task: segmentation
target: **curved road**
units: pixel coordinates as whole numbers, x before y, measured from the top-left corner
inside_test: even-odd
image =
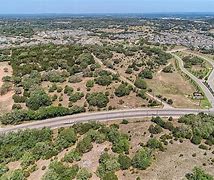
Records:
[[[212,71],[209,75],[207,82],[213,91],[214,91],[214,61],[208,58],[196,53],[190,52],[185,52],[192,55],[197,56],[202,59],[206,61],[210,64],[211,64],[213,70]]]
[[[175,57],[178,61],[179,65],[179,67],[183,73],[184,73],[190,77],[193,81],[195,81],[202,90],[210,103],[213,108],[214,106],[214,97],[208,88],[204,85],[203,80],[201,80],[196,77],[185,68],[184,69],[184,64],[182,59],[178,56],[175,54],[171,53],[171,55]]]
[[[74,115],[49,119],[46,120],[36,121],[29,123],[18,125],[11,127],[0,128],[0,134],[26,129],[35,129],[33,128],[40,129],[46,127],[52,128],[56,128],[70,126],[75,123],[89,121],[102,121],[113,120],[124,119],[135,118],[152,117],[156,116],[165,117],[178,117],[182,116],[186,114],[197,114],[201,112],[208,113],[214,113],[214,111],[205,110],[187,109],[173,109],[169,108],[171,109],[136,109],[120,110],[101,112],[89,113],[85,113]]]

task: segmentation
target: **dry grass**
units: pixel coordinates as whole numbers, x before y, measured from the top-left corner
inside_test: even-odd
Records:
[[[2,96],[0,94],[0,114],[2,114],[8,112],[12,109],[13,101],[12,97],[14,93],[12,92],[14,91],[11,91],[6,94]],[[0,62],[0,87],[1,87],[3,83],[2,78],[5,76],[12,76],[13,70],[12,72],[12,67],[7,63],[9,62]],[[8,70],[7,72],[3,69],[7,68]]]
[[[179,107],[194,108],[198,108],[199,106],[199,102],[191,100],[192,93],[195,92],[195,88],[179,74],[179,72],[177,70],[172,73],[166,73],[162,72],[156,73],[153,79],[151,80],[147,80],[148,85],[153,89],[154,93],[154,94],[159,95],[159,94],[167,98],[168,99],[172,99],[174,103],[173,104],[174,107]]]

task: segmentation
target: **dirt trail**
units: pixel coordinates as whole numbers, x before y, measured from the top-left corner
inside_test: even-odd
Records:
[[[12,92],[14,91],[11,91],[6,94],[2,96],[0,94],[0,114],[3,113],[7,112],[11,110],[13,104],[13,100],[12,97],[14,93]],[[7,63],[9,62],[0,62],[0,89],[3,84],[2,78],[5,76],[12,76],[13,70],[12,72],[12,67]],[[5,71],[5,68],[7,68],[7,71]]]
[[[132,86],[132,87],[137,88],[132,81],[131,81],[125,77],[120,74],[120,73],[115,70],[108,68],[102,63],[102,61],[93,54],[92,54],[95,60],[101,67],[103,69],[112,73],[113,74],[119,74],[119,78],[122,79],[120,80],[126,82]],[[159,102],[159,103],[163,104],[164,107],[162,108],[173,108],[173,107],[166,103],[161,100],[155,96],[147,92],[146,94],[151,98]]]

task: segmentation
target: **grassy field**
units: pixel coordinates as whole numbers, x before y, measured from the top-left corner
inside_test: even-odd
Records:
[[[159,72],[155,74],[154,79],[146,81],[153,90],[156,95],[160,94],[167,98],[172,99],[174,103],[173,104],[174,107],[182,107],[195,108],[199,108],[199,101],[195,100],[192,100],[192,95],[196,90],[192,84],[191,86],[191,83],[181,76],[175,65],[175,59],[171,61],[175,69],[174,73],[169,73]]]

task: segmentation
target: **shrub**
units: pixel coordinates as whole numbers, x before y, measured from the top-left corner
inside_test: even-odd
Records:
[[[134,156],[132,160],[132,166],[135,168],[139,169],[144,170],[150,166],[152,161],[151,151],[147,148],[141,148]]]
[[[162,129],[161,126],[157,125],[153,126],[155,125],[150,125],[149,128],[149,132],[152,134],[158,134],[164,131]]]
[[[9,82],[4,82],[0,89],[0,94],[1,96],[6,94],[10,91],[12,90],[13,84]]]
[[[209,175],[210,174],[204,173],[206,172],[201,169],[197,167],[196,166],[193,170],[193,172],[186,175],[186,178],[189,180],[213,180],[213,176]]]
[[[81,92],[77,92],[75,93],[70,95],[69,100],[70,101],[74,103],[78,101],[79,100],[81,100],[84,96],[85,95]]]
[[[79,167],[76,165],[75,165],[71,167],[70,167],[67,165],[65,165],[61,162],[60,162],[55,161],[53,162],[49,165],[49,169],[48,170],[43,177],[43,180],[56,179],[74,179],[78,172],[79,171]]]
[[[108,173],[107,172],[103,178],[103,180],[118,180],[117,176],[113,173],[111,172]]]
[[[135,82],[135,86],[138,88],[143,89],[147,89],[147,85],[145,81],[143,79],[139,78],[137,78]]]
[[[120,154],[118,158],[118,162],[119,162],[121,170],[125,170],[130,168],[129,167],[131,166],[131,160],[128,156]]]
[[[82,154],[79,152],[75,150],[72,150],[64,156],[63,160],[66,162],[73,163],[73,161],[80,161],[81,159]]]
[[[139,77],[148,79],[152,79],[153,78],[152,71],[147,69],[144,69],[139,75]]]
[[[13,104],[12,109],[14,110],[15,109],[19,110],[23,108],[22,107],[20,104]]]
[[[91,173],[85,168],[81,168],[78,173],[76,179],[79,180],[87,180],[91,178],[92,177],[92,173]]]
[[[88,88],[92,88],[94,85],[94,81],[93,80],[89,80],[88,82],[87,80],[86,87]]]
[[[124,119],[123,119],[121,123],[122,124],[128,124],[130,122],[128,120]]]
[[[96,84],[102,85],[103,86],[107,86],[111,84],[112,82],[112,77],[108,75],[102,75],[104,76],[99,76],[99,77],[95,79]]]
[[[26,97],[24,96],[20,96],[16,94],[14,94],[13,97],[12,97],[15,103],[25,103],[26,99]]]
[[[44,90],[36,90],[32,92],[29,98],[29,99],[26,100],[26,103],[27,107],[28,107],[33,110],[37,110],[41,107],[47,106],[51,105],[51,101],[50,97],[46,94]]]
[[[198,146],[200,147],[199,148],[204,150],[208,150],[209,149],[208,146],[202,144]]]
[[[91,138],[88,136],[84,137],[81,141],[79,141],[76,148],[78,152],[83,153],[89,152],[93,147]]]
[[[196,145],[199,145],[201,143],[202,139],[201,137],[197,135],[193,135],[192,139],[191,140],[192,143]]]
[[[119,86],[115,91],[115,95],[119,97],[125,96],[129,95],[132,89],[133,89],[132,86],[126,84],[123,84],[119,85]]]
[[[86,97],[87,101],[89,104],[89,105],[93,106],[97,106],[98,108],[102,108],[106,107],[109,101],[108,97],[104,94],[101,92],[97,92],[99,93],[94,93],[90,94]]]
[[[71,83],[78,83],[82,81],[82,79],[80,77],[76,76],[71,76],[68,81]]]
[[[120,164],[118,162],[117,158],[113,157],[115,156],[110,156],[108,153],[104,152],[100,157],[99,162],[99,166],[97,170],[97,173],[100,178],[101,176],[101,179],[109,177],[110,176],[104,177],[109,173],[113,173],[119,170],[120,168]],[[110,177],[112,177],[111,175]]]
[[[9,113],[5,114],[2,116],[0,116],[0,119],[1,123],[6,125],[11,124],[18,124],[23,121],[34,120],[39,120],[56,117],[61,116],[70,115],[83,112],[86,110],[82,107],[74,106],[71,108],[59,107],[55,107],[51,106],[49,107],[43,107],[36,111],[26,110],[16,110]]]
[[[145,90],[141,89],[140,91],[139,89],[139,93],[138,91],[137,96],[141,97],[142,99],[146,99]]]
[[[162,143],[155,138],[151,138],[153,139],[149,139],[146,145],[148,148],[154,149],[158,149],[163,150],[163,147]]]

